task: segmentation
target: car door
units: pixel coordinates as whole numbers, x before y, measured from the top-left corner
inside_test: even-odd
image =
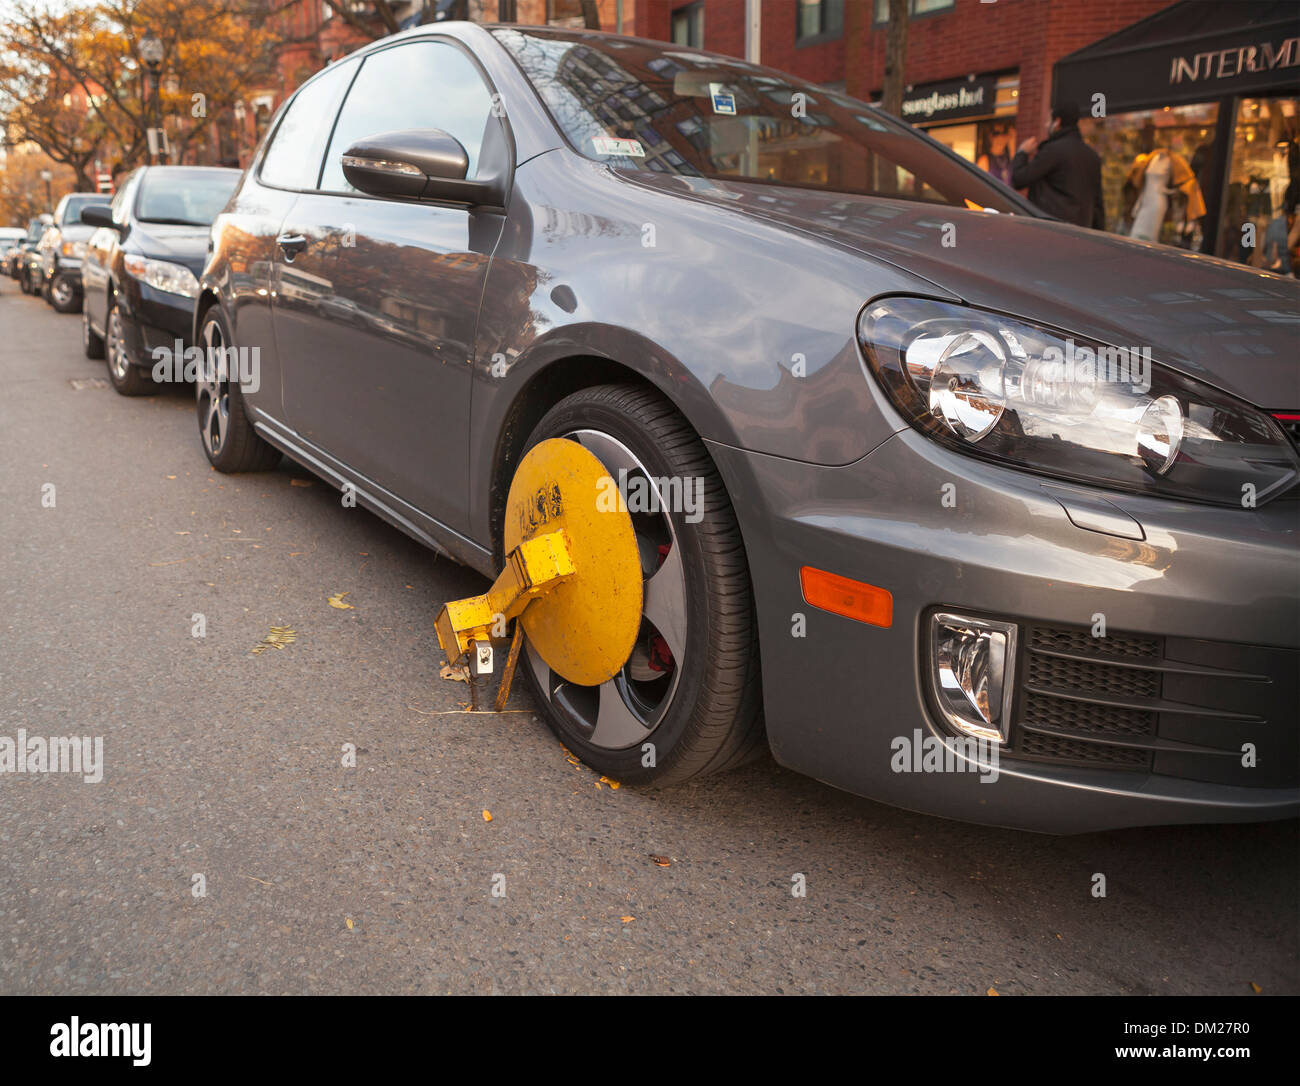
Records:
[[[110,203],[110,213],[119,230],[100,228],[93,233],[87,243],[87,255],[82,267],[83,291],[83,304],[86,319],[96,334],[103,335],[106,327],[108,291],[112,276],[122,274],[116,263],[120,256],[121,233],[129,229],[130,210],[142,170],[137,169],[126,177]]]
[[[381,133],[409,129],[442,129],[466,147],[473,179],[493,103],[493,92],[468,52],[446,40],[420,39],[367,54],[340,111],[326,154],[319,191],[300,195],[284,221],[276,263],[275,328],[283,369],[286,418],[297,432],[357,474],[454,530],[467,530],[468,419],[475,329],[488,263],[502,226],[500,214],[423,201],[375,198],[357,192],[344,177],[340,157],[355,141]]]
[[[223,278],[221,290],[235,345],[257,350],[258,379],[255,391],[246,391],[245,398],[253,412],[284,422],[279,355],[272,315],[275,300],[274,265],[282,222],[300,192],[315,187],[333,119],[360,62],[347,59],[332,65],[303,85],[284,107],[257,159],[213,227],[213,251],[209,263]]]

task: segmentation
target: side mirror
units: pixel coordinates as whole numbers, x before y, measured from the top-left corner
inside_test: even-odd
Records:
[[[359,191],[372,195],[437,200],[476,206],[501,206],[504,186],[499,175],[480,180],[467,180],[468,156],[462,144],[443,130],[423,129],[383,133],[357,141],[341,156],[344,176]]]
[[[121,232],[121,224],[114,223],[111,210],[108,206],[96,205],[91,205],[82,208],[80,212],[80,221],[84,224],[99,227],[106,227]]]

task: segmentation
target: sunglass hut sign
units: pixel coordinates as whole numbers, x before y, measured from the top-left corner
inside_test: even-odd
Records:
[[[971,87],[959,87],[948,95],[935,90],[919,98],[905,98],[902,102],[902,117],[933,117],[937,113],[948,116],[966,109],[974,109],[984,106],[984,91],[989,89],[972,82]]]

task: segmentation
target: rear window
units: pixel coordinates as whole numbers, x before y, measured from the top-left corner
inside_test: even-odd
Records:
[[[492,32],[512,55],[573,147],[588,157],[621,168],[758,182],[1016,212],[1024,209],[975,170],[934,147],[909,128],[860,101],[739,60],[651,42],[568,33],[500,28]]]
[[[241,175],[237,170],[181,170],[162,168],[145,172],[141,178],[136,205],[136,218],[142,222],[202,226],[209,226],[227,203]]]
[[[93,194],[75,194],[67,197],[61,222],[65,225],[80,223],[80,213],[83,208],[89,206],[108,206],[112,198],[106,195],[101,196]]]

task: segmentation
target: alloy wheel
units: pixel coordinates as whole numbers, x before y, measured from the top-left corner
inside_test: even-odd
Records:
[[[204,355],[204,367],[196,387],[200,428],[205,446],[210,455],[217,456],[226,443],[230,421],[230,382],[222,364],[226,346],[220,325],[214,320],[210,320],[204,325],[201,338]]]
[[[120,315],[117,306],[113,304],[108,315],[106,334],[107,362],[112,375],[120,382],[127,378],[129,365],[124,340],[124,334]]]
[[[525,657],[543,695],[581,731],[593,746],[609,749],[624,749],[646,741],[665,717],[678,689],[681,665],[687,658],[687,602],[685,574],[676,530],[661,501],[657,512],[631,511],[644,580],[642,623],[632,655],[617,675],[599,686],[580,686],[557,675],[528,644]],[[641,475],[657,488],[653,478],[627,446],[606,433],[583,429],[563,435],[590,450],[617,480],[623,470],[628,481]]]

